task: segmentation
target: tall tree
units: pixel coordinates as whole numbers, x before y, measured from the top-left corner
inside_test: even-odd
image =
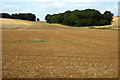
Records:
[[[69,10],[63,13],[55,14],[52,15],[48,14],[45,18],[45,20],[49,23],[57,23],[66,25],[75,26],[99,26],[111,24],[113,14],[109,11],[105,11],[104,14],[101,14],[98,10],[92,9],[87,9],[85,10],[79,10],[69,11]]]

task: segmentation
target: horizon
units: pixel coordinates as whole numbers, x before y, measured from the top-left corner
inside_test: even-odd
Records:
[[[102,14],[106,11],[111,11],[114,15],[115,16],[119,16],[118,13],[118,0],[113,0],[105,1],[101,0],[101,2],[97,1],[99,0],[94,1],[96,0],[87,1],[89,0],[82,1],[78,0],[71,1],[73,0],[66,1],[60,0],[62,1],[58,0],[53,0],[37,1],[33,2],[31,1],[27,2],[19,0],[17,1],[13,0],[9,1],[11,0],[7,1],[0,1],[0,13],[10,13],[8,14],[17,13],[32,13],[36,15],[36,17],[40,19],[40,21],[45,21],[45,16],[48,14],[52,14],[50,15],[55,14],[62,13],[69,10],[72,11],[78,9],[78,10],[93,9],[100,11]]]

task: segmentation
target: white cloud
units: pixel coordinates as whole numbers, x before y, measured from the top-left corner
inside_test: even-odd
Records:
[[[18,13],[33,13],[33,11],[32,10],[24,9]]]
[[[0,0],[0,2],[53,2],[57,0],[55,0]]]
[[[0,10],[6,9],[10,9],[14,7],[15,6],[10,5],[6,5],[0,4]]]
[[[106,10],[108,11],[112,11],[110,12],[114,13],[114,16],[118,16],[118,5],[116,5],[114,6],[109,8],[102,11],[103,14]]]
[[[19,8],[20,10],[20,6],[16,5],[12,5],[0,3],[0,12],[4,11],[5,10],[9,10],[17,8],[18,9]]]
[[[71,2],[69,3],[74,2],[72,3],[77,2],[119,2],[119,0],[0,0],[0,2],[53,2],[58,1],[61,2],[59,1],[67,2]]]
[[[63,7],[68,5],[65,3],[59,2],[57,1],[53,3],[53,6],[58,7]]]
[[[119,0],[68,0],[66,1],[73,2],[119,2]]]
[[[97,1],[99,0],[34,0],[34,3],[33,0],[0,0],[0,2],[3,1],[4,3],[5,4],[0,3],[0,10],[2,13],[2,10],[7,12],[10,13],[18,13],[22,12],[23,13],[27,12],[28,13],[30,12],[35,14],[39,17],[40,17],[41,20],[44,20],[44,17],[48,14],[52,14],[64,12],[68,10],[73,10],[78,9],[82,10],[88,8],[93,8],[99,10],[103,12],[103,10],[106,11],[104,10],[109,10],[113,12],[114,13],[118,13],[115,11],[118,11],[117,6],[118,5],[113,6],[114,4],[112,6],[114,7],[111,7],[111,3],[110,4],[108,3],[109,4],[103,3],[103,4],[101,3],[99,4],[100,0],[99,1],[98,3]],[[110,1],[116,1],[118,0],[108,0]],[[11,1],[10,2],[8,5],[7,1]],[[31,3],[24,3],[25,2],[27,1]],[[12,2],[17,2],[13,4]],[[23,3],[19,3],[22,2],[23,2]],[[109,1],[107,0],[105,0],[107,1]],[[104,0],[101,0],[102,1]],[[94,3],[95,2],[97,3]]]

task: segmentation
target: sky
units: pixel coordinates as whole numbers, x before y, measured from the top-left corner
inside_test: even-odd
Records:
[[[31,13],[35,14],[38,18],[40,18],[41,21],[44,21],[45,16],[48,14],[55,14],[64,12],[68,10],[71,10],[72,11],[77,9],[82,10],[90,8],[88,9],[94,9],[98,10],[102,13],[107,10],[112,12],[115,15],[113,16],[118,16],[118,4],[119,0],[33,0],[35,1],[31,0],[0,0],[0,13],[8,13],[12,14],[13,13]]]

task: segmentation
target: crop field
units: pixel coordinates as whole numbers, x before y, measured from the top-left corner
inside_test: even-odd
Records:
[[[2,68],[3,78],[117,78],[118,76],[118,30],[111,30],[91,29],[75,27],[67,27],[62,25],[56,24],[49,24],[45,22],[39,21],[41,22],[34,22],[19,20],[5,19],[1,19],[3,23],[2,26]]]

